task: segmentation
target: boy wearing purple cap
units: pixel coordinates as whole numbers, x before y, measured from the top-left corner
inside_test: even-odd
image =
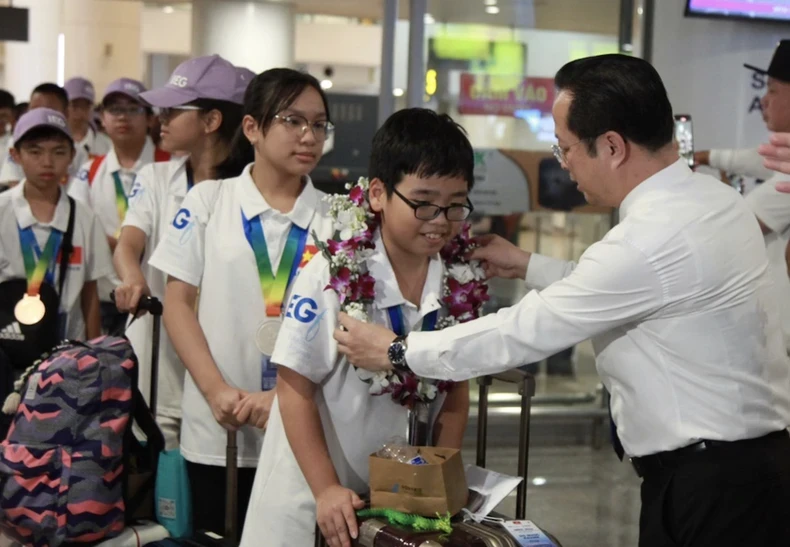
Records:
[[[205,180],[238,174],[234,173],[218,173],[216,167],[227,158],[234,134],[241,123],[243,109],[234,81],[236,70],[232,64],[216,55],[190,59],[178,66],[165,87],[141,93],[140,97],[149,104],[160,109],[161,131],[161,145],[165,150],[186,152],[187,157],[147,165],[140,170],[130,195],[128,210],[114,255],[114,262],[123,284],[116,289],[116,304],[121,312],[135,311],[141,295],[152,295],[164,300],[166,275],[148,265],[148,259],[159,242],[165,229],[172,221],[189,189]],[[164,335],[160,344],[158,423],[164,434],[168,449],[178,446],[182,410],[181,406],[185,368],[176,354],[168,336]],[[140,359],[140,389],[146,395],[149,389],[152,322],[151,316],[143,316],[128,328],[126,333]]]
[[[139,95],[146,90],[141,82],[127,78],[121,78],[109,84],[102,101],[102,119],[108,135],[112,142],[112,148],[106,156],[98,156],[84,164],[69,189],[69,195],[91,206],[103,226],[110,248],[114,251],[128,205],[128,200],[137,174],[142,167],[155,161],[169,161],[170,155],[156,149],[148,134],[148,127],[152,114],[151,109],[142,102]],[[122,327],[126,319],[126,314],[119,314],[109,295],[121,282],[114,273],[110,278],[99,280],[99,295],[102,311],[102,324],[105,332],[113,332]]]
[[[88,339],[100,335],[100,322],[96,280],[112,271],[109,250],[97,218],[89,208],[75,200],[69,200],[60,182],[66,175],[74,154],[74,145],[63,114],[47,108],[38,108],[29,112],[21,117],[14,130],[14,147],[11,152],[15,161],[23,169],[23,178],[20,184],[0,196],[0,281],[18,278],[28,279],[28,290],[37,290],[36,263],[41,260],[50,261],[43,282],[56,287],[55,279],[65,274],[63,289],[59,299],[59,338]],[[66,272],[59,272],[59,247],[73,208],[74,220],[72,243],[73,247]]]
[[[65,89],[53,83],[41,83],[32,91],[28,110],[33,110],[39,108],[48,108],[56,111],[66,116],[68,107],[68,99]],[[0,183],[12,186],[18,183],[24,176],[21,167],[14,162],[13,158],[10,154],[5,160],[0,168]],[[70,182],[69,177],[75,174],[83,162],[87,161],[89,155],[82,149],[76,149],[68,174],[60,183],[68,186]]]
[[[91,158],[101,155],[106,155],[113,146],[108,136],[95,130],[91,125],[95,100],[95,91],[92,83],[87,79],[80,77],[75,77],[68,80],[64,85],[69,101],[67,116],[70,130],[75,141],[75,147],[84,149]]]

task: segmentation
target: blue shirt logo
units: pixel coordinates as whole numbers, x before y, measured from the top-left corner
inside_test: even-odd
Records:
[[[302,323],[309,324],[319,316],[316,312],[318,310],[318,306],[315,300],[307,297],[302,297],[298,295],[294,295],[291,300],[287,308],[286,317],[295,319]]]
[[[130,193],[128,197],[131,198],[129,199],[134,198],[143,191],[142,190],[141,184],[137,181],[135,181],[133,185]]]
[[[176,229],[180,230],[186,228],[190,223],[191,216],[191,212],[185,208],[181,208],[176,214],[173,221],[173,225]]]

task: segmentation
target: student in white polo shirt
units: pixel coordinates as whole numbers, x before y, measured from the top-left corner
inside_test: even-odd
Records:
[[[28,111],[38,108],[47,108],[57,111],[67,117],[68,107],[68,96],[63,88],[53,83],[43,83],[36,86],[31,95]],[[13,186],[23,179],[24,174],[20,165],[16,164],[12,155],[8,155],[0,168],[0,184]],[[88,154],[82,149],[77,147],[66,177],[60,182],[68,188],[70,184],[70,177],[76,174],[81,165],[88,160]],[[13,147],[13,143],[8,143],[9,149]]]
[[[329,545],[348,546],[357,531],[354,510],[364,507],[358,495],[368,492],[368,458],[390,439],[407,432],[408,412],[401,393],[370,394],[373,389],[339,353],[333,335],[341,305],[336,292],[325,289],[332,283],[329,261],[322,255],[311,262],[294,284],[292,299],[272,359],[279,367],[277,396],[261,454],[241,547],[254,547],[265,537],[267,547],[313,545],[316,521]],[[372,239],[376,248],[365,262],[368,273],[376,280],[372,302],[366,309],[372,323],[389,325],[402,336],[413,330],[432,330],[450,312],[442,301],[445,268],[439,253],[457,234],[473,209],[467,198],[474,182],[474,151],[462,129],[449,118],[426,109],[415,108],[398,111],[385,122],[373,139],[370,166],[371,183],[367,198],[382,220]],[[435,398],[429,403],[434,435],[429,444],[460,449],[468,417],[469,391],[467,382],[435,387]]]
[[[137,174],[142,167],[156,161],[169,161],[170,155],[166,152],[156,149],[147,132],[149,120],[153,112],[138,96],[146,89],[141,82],[127,78],[121,78],[109,84],[102,101],[102,120],[113,145],[107,156],[98,156],[84,164],[69,190],[69,195],[91,206],[103,225],[110,249],[114,251],[128,205],[128,198]],[[102,312],[102,325],[105,332],[117,332],[126,320],[126,315],[118,312],[110,297],[111,291],[121,283],[114,273],[99,282],[99,295]]]
[[[58,272],[57,250],[67,229],[71,208],[69,200],[59,181],[65,176],[74,153],[73,141],[68,130],[65,117],[59,112],[39,107],[22,116],[15,127],[13,155],[25,174],[20,184],[0,195],[0,281],[18,278],[28,278],[28,289],[36,274],[34,264],[39,260],[50,260],[45,281],[58,288],[54,280]],[[74,225],[72,239],[73,247],[60,300],[60,337],[83,340],[100,336],[100,323],[96,280],[112,271],[111,259],[102,228],[93,212],[85,205],[74,199]]]
[[[323,196],[307,177],[318,161],[323,142],[332,130],[326,97],[314,77],[289,69],[272,69],[254,77],[245,94],[243,123],[226,166],[253,158],[237,177],[200,183],[188,194],[148,263],[169,275],[165,293],[164,322],[177,353],[189,372],[184,386],[181,450],[188,463],[195,522],[209,530],[223,530],[226,429],[239,430],[239,525],[243,523],[262,442],[263,431],[272,402],[275,372],[269,361],[280,320],[286,286],[316,251],[313,233],[321,240],[331,236],[333,228]]]
[[[75,77],[68,80],[64,86],[69,99],[68,114],[68,121],[70,130],[75,140],[75,146],[79,149],[83,149],[91,159],[96,156],[106,155],[112,147],[112,142],[107,135],[96,130],[92,125],[92,121],[95,99],[95,90],[93,84],[87,79],[80,77]]]
[[[121,312],[135,312],[141,296],[151,295],[164,300],[166,275],[148,264],[148,260],[180,207],[189,188],[206,180],[219,178],[216,167],[228,157],[233,137],[243,118],[243,90],[236,80],[236,67],[216,54],[188,60],[177,67],[166,86],[142,93],[140,97],[150,105],[159,109],[162,128],[161,146],[167,151],[182,151],[189,155],[170,161],[146,165],[139,172],[129,197],[129,207],[114,255],[114,264],[123,284],[116,289],[116,305]],[[180,427],[181,405],[185,370],[167,336],[163,335],[160,342],[158,419],[169,449],[177,447]],[[147,314],[129,326],[126,333],[134,348],[140,363],[140,389],[145,394],[149,392],[152,320]]]

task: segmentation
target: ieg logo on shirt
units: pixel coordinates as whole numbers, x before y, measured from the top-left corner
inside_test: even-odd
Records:
[[[316,301],[307,297],[302,297],[298,295],[294,295],[289,304],[286,313],[286,317],[295,319],[302,323],[309,324],[319,316],[316,312],[318,308]]]
[[[191,212],[185,208],[181,208],[176,214],[173,221],[173,225],[175,228],[180,230],[186,228],[190,224],[191,220]]]
[[[135,181],[129,194],[129,199],[134,198],[140,194],[141,194],[143,190],[141,185],[139,181]]]

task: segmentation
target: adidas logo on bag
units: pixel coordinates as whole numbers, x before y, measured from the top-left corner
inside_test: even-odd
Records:
[[[15,321],[15,322],[9,324],[0,331],[0,339],[8,340],[23,341],[25,340],[25,336],[21,331],[19,323]]]

